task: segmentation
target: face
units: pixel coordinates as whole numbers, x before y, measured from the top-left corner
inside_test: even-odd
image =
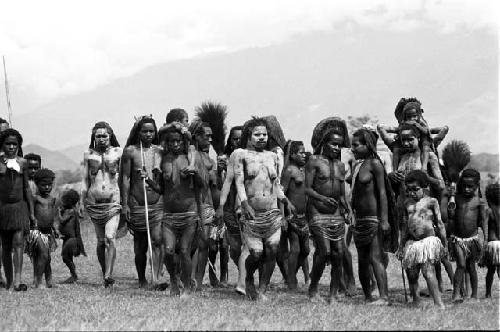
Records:
[[[53,186],[53,181],[47,179],[43,179],[45,180],[42,180],[36,184],[38,189],[38,190],[42,196],[48,196],[52,190]]]
[[[166,141],[167,149],[176,155],[178,155],[182,153],[184,147],[182,135],[180,133],[176,132],[171,132],[167,134]]]
[[[189,123],[189,119],[187,114],[185,114],[183,118],[181,120],[181,124],[186,127],[188,127]]]
[[[400,134],[400,136],[401,146],[405,149],[409,151],[415,151],[418,147],[418,140],[413,131],[411,130],[402,130]]]
[[[329,137],[325,143],[323,147],[323,155],[330,159],[337,159],[340,157],[341,149],[342,145],[343,147],[343,138],[340,134],[332,133]]]
[[[1,123],[0,124],[0,132],[1,132],[9,128],[9,124],[5,122]]]
[[[40,169],[40,162],[39,164],[38,160],[33,160],[29,159],[28,161],[27,159],[28,167],[28,175],[30,179],[33,179],[34,175],[36,172],[36,171]]]
[[[410,109],[405,112],[405,121],[417,121],[419,120],[419,116],[417,110],[415,109]]]
[[[301,145],[296,153],[294,153],[290,156],[291,160],[295,162],[299,167],[304,166],[306,163],[306,156],[305,149],[303,145]]]
[[[368,155],[369,151],[369,150],[366,144],[362,142],[362,141],[359,136],[354,135],[351,144],[351,150],[356,160],[357,159],[363,159]]]
[[[420,200],[424,195],[424,188],[423,188],[419,185],[417,181],[413,181],[413,182],[406,183],[406,193],[407,197],[417,200]]]
[[[268,137],[267,132],[267,128],[264,126],[258,126],[254,128],[253,128],[250,139],[250,143],[256,150],[260,151],[264,150],[267,144]]]
[[[95,133],[95,140],[96,148],[103,150],[107,149],[110,145],[110,136],[107,129],[103,128],[98,128]]]
[[[140,139],[143,144],[147,146],[151,145],[152,142],[155,137],[155,126],[151,123],[143,123],[141,127],[141,129],[139,133]]]
[[[17,138],[14,136],[8,136],[5,140],[2,146],[2,150],[5,154],[7,158],[15,158],[17,154],[19,145],[18,142]]]
[[[462,180],[462,192],[464,197],[469,198],[474,197],[475,193],[478,188],[478,184],[475,179],[476,178],[470,177],[464,177]]]
[[[230,142],[232,148],[235,149],[239,147],[242,133],[242,130],[234,130],[232,133],[232,134]]]
[[[212,131],[210,127],[204,127],[203,129],[203,133],[198,134],[196,137],[197,144],[199,149],[204,152],[208,152],[209,150],[210,145],[212,141]]]

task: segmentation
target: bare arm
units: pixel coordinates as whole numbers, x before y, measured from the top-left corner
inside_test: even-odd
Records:
[[[122,182],[121,189],[122,211],[126,211],[128,208],[128,204],[130,188],[131,164],[132,166],[132,151],[133,153],[132,147],[128,146],[130,147],[125,148],[122,155],[121,162],[121,167],[120,169],[122,173],[121,176]],[[127,220],[129,217],[127,215]]]
[[[442,126],[444,127],[439,127],[431,128],[430,130],[431,134],[436,134],[433,138],[433,142],[436,147],[443,141],[447,134],[449,130],[449,127],[447,126]]]
[[[83,208],[85,200],[87,196],[87,192],[89,187],[90,187],[90,179],[89,174],[88,163],[89,151],[84,152],[83,168],[82,181],[81,193],[80,195],[81,205]]]
[[[225,204],[227,201],[228,196],[230,192],[231,185],[234,179],[234,161],[235,163],[234,151],[230,156],[227,164],[226,177],[223,184],[220,195],[220,199],[219,206],[223,208]]]
[[[447,245],[446,232],[444,224],[441,218],[440,207],[439,202],[435,199],[433,198],[431,202],[432,206],[432,210],[434,217],[436,228],[438,232],[438,236],[441,240],[442,243],[445,248],[447,248]]]
[[[33,195],[30,188],[29,183],[28,173],[27,171],[26,162],[24,162],[23,167],[23,186],[24,196],[27,203],[30,215],[30,219],[32,222],[36,222],[34,215],[34,206]]]
[[[315,199],[319,201],[323,201],[326,197],[316,192],[313,188],[314,179],[316,175],[316,162],[315,160],[311,160],[306,164],[305,177],[305,194],[311,198]]]
[[[382,125],[378,125],[377,128],[381,138],[385,144],[389,147],[391,147],[393,144],[395,140],[388,133],[393,131],[392,130],[390,131],[389,130],[394,128]]]
[[[286,194],[288,190],[290,183],[292,179],[292,172],[288,166],[283,172],[281,179],[281,184],[283,188],[283,192]]]
[[[382,229],[384,229],[384,225],[389,227],[388,218],[388,206],[387,195],[385,185],[385,177],[384,179],[385,174],[383,166],[378,159],[371,159],[371,166],[374,177],[375,185],[377,191],[378,201],[377,199],[378,205],[378,217],[380,218],[381,222]]]
[[[241,202],[247,201],[247,197],[245,188],[244,183],[244,156],[242,152],[240,152],[235,155],[234,166],[234,176],[235,184],[238,196]]]
[[[482,228],[483,232],[484,244],[486,244],[488,239],[488,210],[485,202],[481,200],[481,204],[479,205],[478,222],[478,226]]]

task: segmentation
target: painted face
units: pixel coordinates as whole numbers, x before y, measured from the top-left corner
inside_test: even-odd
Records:
[[[27,160],[28,166],[28,175],[31,180],[32,178],[33,180],[35,172],[41,168],[40,164],[38,160],[34,160],[31,159]]]
[[[203,133],[196,135],[196,139],[198,146],[199,149],[204,152],[208,152],[212,141],[212,131],[210,127],[204,127],[203,129]]]
[[[305,165],[306,163],[306,156],[305,149],[303,145],[299,146],[299,147],[297,152],[292,154],[291,155],[290,157],[292,161],[300,167]]]
[[[17,155],[19,145],[18,141],[16,137],[11,135],[6,138],[2,146],[2,150],[5,154],[7,158],[15,158]]]
[[[39,192],[43,198],[47,196],[51,193],[53,186],[53,181],[48,179],[43,179],[36,184]]]
[[[140,130],[139,134],[141,142],[146,146],[150,146],[152,142],[155,137],[155,127],[153,123],[143,123]]]
[[[478,188],[478,184],[475,179],[476,178],[470,177],[463,177],[461,183],[463,196],[467,198],[470,198],[474,196],[476,191]]]
[[[233,149],[235,149],[239,147],[242,134],[242,130],[233,130],[231,138],[230,143]]]
[[[357,159],[362,159],[366,158],[369,152],[369,150],[365,142],[363,144],[359,136],[354,135],[351,144],[351,150],[356,160]]]
[[[339,134],[333,133],[329,136],[323,147],[323,154],[327,157],[331,159],[338,159],[340,156],[341,148],[343,145],[344,138]]]
[[[416,109],[408,109],[410,110],[406,110],[405,115],[405,121],[418,121],[419,119],[419,115]]]
[[[107,129],[105,128],[98,128],[95,133],[95,140],[96,148],[100,150],[106,150],[110,145],[110,134],[109,134]]]
[[[5,122],[1,123],[0,124],[0,132],[1,132],[9,128],[9,124]]]
[[[183,139],[181,134],[177,132],[171,132],[167,134],[166,141],[167,149],[176,155],[178,155],[182,153],[184,146],[184,144]]]
[[[417,200],[417,201],[424,197],[424,189],[419,185],[417,181],[413,181],[413,182],[406,183],[406,193],[407,197]]]
[[[255,126],[257,127],[253,128],[252,133],[250,139],[250,143],[257,151],[261,151],[264,150],[267,144],[268,139],[267,128],[264,126]]]
[[[418,140],[415,134],[412,130],[402,130],[400,133],[400,137],[401,145],[405,150],[410,151],[415,151],[418,147]]]

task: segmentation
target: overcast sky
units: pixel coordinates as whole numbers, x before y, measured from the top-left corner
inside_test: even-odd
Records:
[[[117,78],[130,75],[154,64],[206,54],[213,51],[223,52],[284,42],[298,34],[335,29],[335,23],[351,21],[366,27],[383,27],[388,29],[407,30],[417,29],[427,25],[437,27],[445,34],[457,29],[490,29],[498,31],[499,12],[498,1],[457,0],[425,1],[409,0],[379,1],[375,0],[359,1],[255,1],[123,1],[55,1],[45,0],[41,1],[0,1],[0,53],[6,56],[8,73],[12,92],[15,96],[24,96],[12,101],[17,114],[24,113],[57,97],[89,90]],[[0,117],[6,113],[3,90],[0,99]]]

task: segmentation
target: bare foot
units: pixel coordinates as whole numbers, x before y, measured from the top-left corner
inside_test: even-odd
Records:
[[[375,301],[369,303],[369,305],[376,306],[385,306],[389,305],[389,301],[386,299],[380,298]]]
[[[143,280],[139,280],[139,288],[142,289],[147,288],[148,284],[147,280],[145,279]]]
[[[191,298],[192,296],[192,295],[191,291],[185,289],[182,293],[180,297],[180,299],[187,300]]]
[[[177,283],[172,283],[171,286],[170,291],[170,295],[173,296],[178,296],[180,295],[180,291]]]
[[[259,293],[258,291],[256,300],[259,302],[268,302],[269,300],[267,296],[260,292]]]
[[[110,277],[106,277],[105,279],[104,277],[104,287],[107,288],[114,285],[115,281],[114,279]]]
[[[77,280],[78,279],[72,276],[70,277],[60,283],[63,284],[72,284],[76,282]]]
[[[310,294],[312,293],[309,294],[309,298],[312,303],[325,303],[325,301],[320,295],[318,292],[313,292],[315,293]]]
[[[239,285],[237,285],[235,289],[236,292],[241,295],[245,296],[246,294],[246,292],[244,288]]]
[[[252,300],[256,300],[258,295],[255,287],[254,282],[248,282],[247,280],[246,285],[246,293],[248,297]]]

